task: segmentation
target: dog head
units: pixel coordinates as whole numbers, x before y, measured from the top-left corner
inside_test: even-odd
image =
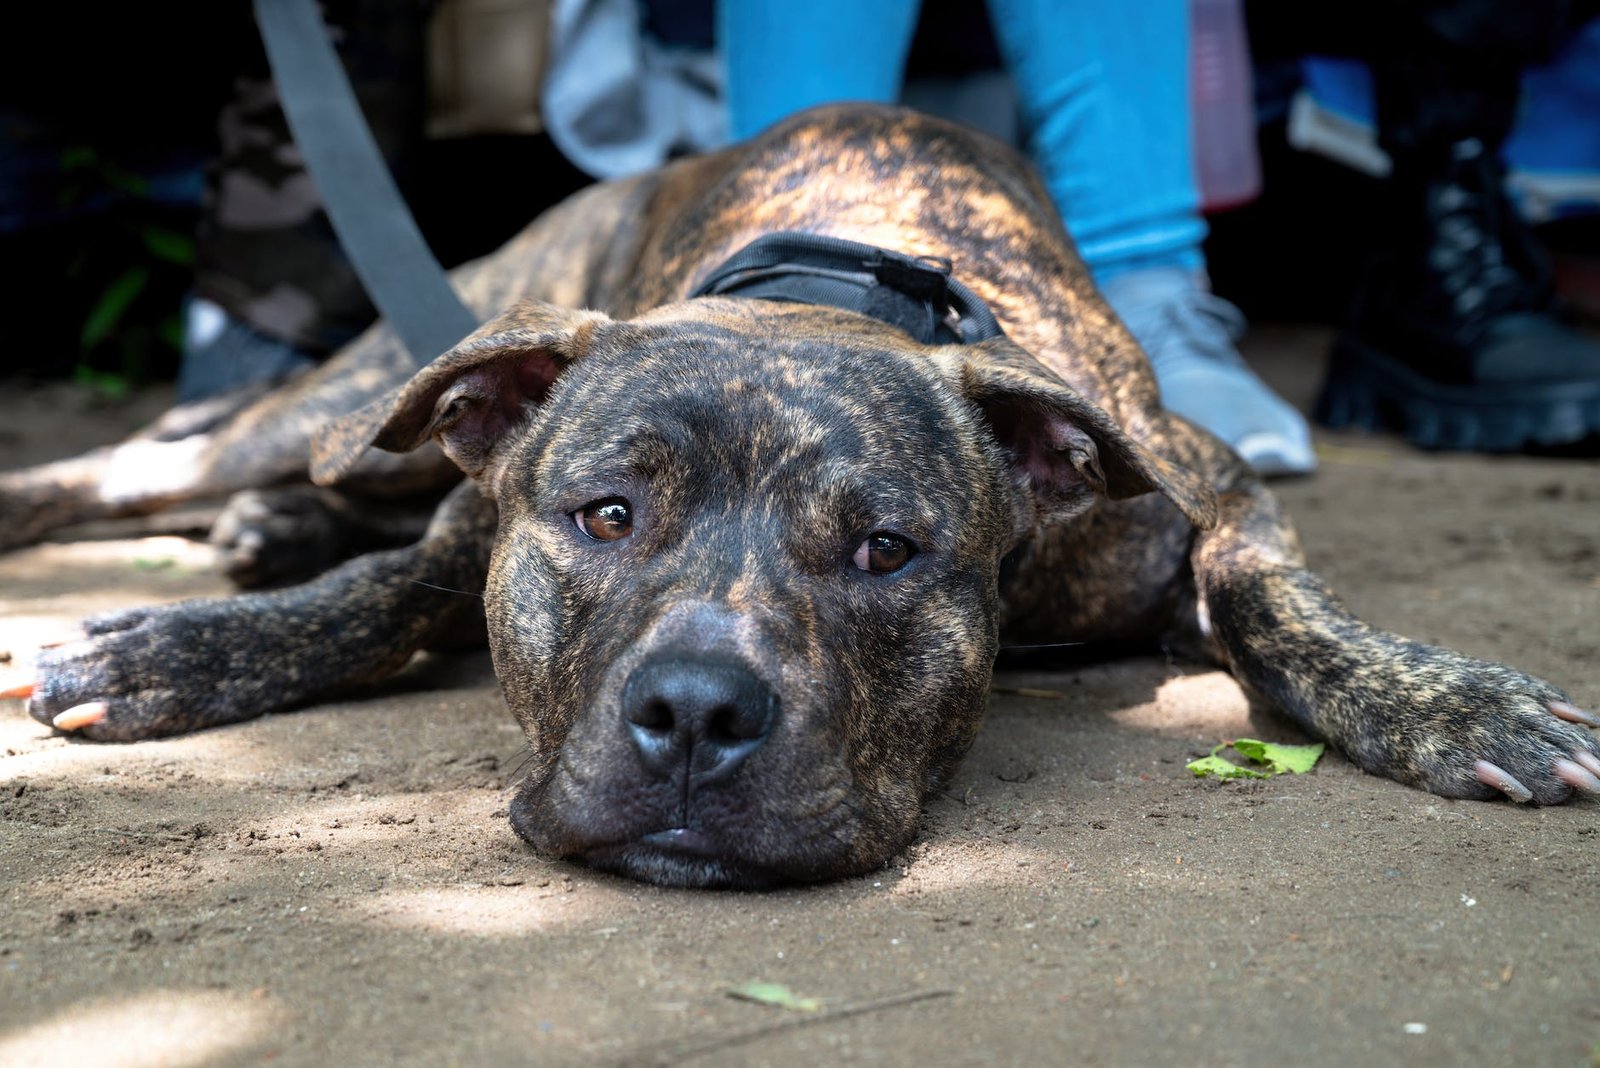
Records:
[[[496,674],[532,748],[531,772],[511,808],[515,830],[542,851],[663,884],[751,886],[843,876],[881,865],[913,837],[923,795],[948,778],[978,732],[997,646],[997,576],[1002,558],[1038,525],[1069,520],[1101,497],[1163,491],[1199,524],[1208,521],[1209,491],[1127,438],[1108,418],[1008,340],[928,348],[869,318],[829,309],[711,297],[668,306],[629,322],[532,303],[515,308],[424,369],[405,387],[342,421],[319,450],[317,476],[333,479],[369,444],[404,451],[432,438],[497,502],[500,522],[485,597]]]

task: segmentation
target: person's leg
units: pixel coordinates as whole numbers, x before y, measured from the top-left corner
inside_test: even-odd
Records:
[[[732,137],[743,140],[793,112],[821,103],[848,100],[895,101],[899,96],[920,0],[808,0],[802,4],[774,0],[719,0],[717,7],[717,38],[725,59]]]
[[[1071,228],[1073,238],[1099,282],[1148,266],[1203,269],[1200,243],[1206,233],[1193,174],[1189,86],[1190,68],[1187,0],[1145,0],[1132,4],[1106,4],[1096,0],[989,0],[996,33],[1019,90],[1031,152]]]
[[[1138,3],[1105,3],[1100,0],[989,0],[997,36],[1018,84],[1032,153],[1074,239],[1104,293],[1152,358],[1167,406],[1225,439],[1262,472],[1307,472],[1316,465],[1304,419],[1249,371],[1234,349],[1242,321],[1236,310],[1208,292],[1200,244],[1205,234],[1194,173],[1191,134],[1189,9],[1186,0],[1142,0]]]

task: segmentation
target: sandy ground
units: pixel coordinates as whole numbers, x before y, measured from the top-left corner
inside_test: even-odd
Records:
[[[1249,785],[1194,780],[1184,762],[1237,735],[1297,741],[1289,725],[1251,710],[1225,674],[1155,657],[998,679],[1059,696],[995,696],[985,730],[950,791],[928,804],[923,836],[886,870],[840,884],[761,894],[666,891],[539,859],[517,841],[504,816],[521,744],[482,656],[425,663],[385,694],[167,741],[115,747],[52,737],[11,702],[0,704],[0,1064],[146,1065],[455,1063],[787,1065],[802,1064],[1600,1064],[1600,805],[1589,802],[1542,810],[1439,799],[1363,774],[1332,754],[1311,774]],[[1323,472],[1282,486],[1314,563],[1358,612],[1397,631],[1511,662],[1563,684],[1582,705],[1600,705],[1600,470],[1593,461],[1422,457],[1387,439],[1325,435]],[[0,558],[0,646],[26,647],[90,611],[223,591],[202,549],[181,541],[120,539],[41,547]],[[75,433],[110,435],[151,408],[84,414],[75,393],[16,392],[0,451],[5,466],[76,446]],[[1309,397],[1322,334],[1258,330],[1250,353],[1298,401]],[[750,981],[778,982],[824,1006],[808,1014],[734,999],[727,992]]]

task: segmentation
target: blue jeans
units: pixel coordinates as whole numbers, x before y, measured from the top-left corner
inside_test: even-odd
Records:
[[[1030,150],[1080,252],[1099,282],[1126,271],[1158,267],[1200,270],[1205,232],[1192,165],[1189,75],[1189,17],[1187,0],[988,0],[996,35],[1018,89]],[[744,138],[798,109],[830,101],[853,100],[894,101],[899,95],[919,0],[720,0],[717,32],[726,61],[733,137]]]

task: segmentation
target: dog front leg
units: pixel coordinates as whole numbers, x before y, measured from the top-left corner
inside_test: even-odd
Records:
[[[1197,589],[1196,611],[1198,628],[1241,683],[1309,731],[1333,743],[1361,768],[1449,797],[1487,798],[1501,792],[1514,800],[1559,803],[1577,791],[1600,794],[1600,745],[1583,726],[1600,726],[1600,717],[1578,710],[1557,687],[1509,667],[1418,642],[1371,627],[1349,613],[1304,564],[1293,533],[1276,500],[1260,484],[1244,483],[1221,495],[1221,518],[1216,528],[1199,534],[1191,554]]]
[[[419,648],[449,643],[452,630],[481,633],[482,593],[495,527],[495,507],[470,483],[458,487],[442,504],[426,536],[412,547],[360,556],[304,585],[269,592],[135,609],[86,621],[86,639],[42,651],[35,665],[29,711],[35,718],[94,740],[125,741],[162,736],[243,720],[294,706],[381,678],[400,668]]]

